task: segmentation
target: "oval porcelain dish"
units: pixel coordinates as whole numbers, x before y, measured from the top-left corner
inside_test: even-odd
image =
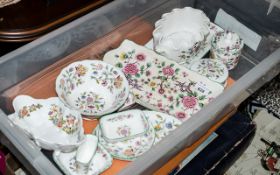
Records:
[[[190,69],[206,77],[211,80],[220,84],[223,85],[225,84],[227,79],[229,75],[228,70],[226,66],[222,61],[215,59],[200,59],[202,60],[195,61],[190,67]]]
[[[61,71],[59,75],[56,80],[56,91],[60,99],[68,106],[81,112],[82,114],[97,117],[113,112],[122,106],[125,102],[127,98],[129,93],[129,89],[127,80],[124,74],[118,69],[109,64],[102,61],[94,60],[85,60],[83,61],[75,62],[69,65]]]
[[[161,19],[155,23],[155,29],[153,32],[154,46],[154,50],[160,54],[179,63],[190,62],[192,57],[194,57],[205,42],[207,38],[210,33],[210,22],[209,18],[205,15],[203,11],[189,7],[186,7],[182,9],[175,9],[171,11],[173,12],[163,14]]]
[[[13,106],[15,110],[15,114],[9,116],[10,120],[18,127],[24,131],[30,138],[34,139],[35,143],[39,146],[45,149],[50,150],[59,150],[65,152],[71,151],[79,146],[83,142],[84,138],[84,131],[82,125],[82,119],[80,114],[78,111],[69,109],[56,97],[45,99],[35,99],[29,96],[21,95],[16,97],[13,101]]]

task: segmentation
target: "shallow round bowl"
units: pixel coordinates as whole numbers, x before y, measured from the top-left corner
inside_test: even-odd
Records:
[[[128,82],[124,74],[118,69],[109,64],[102,61],[94,60],[85,60],[83,61],[75,62],[69,65],[61,71],[59,75],[56,80],[56,91],[59,97],[66,105],[79,111],[83,114],[93,116],[95,119],[103,115],[113,112],[119,108],[123,105],[127,98],[129,93],[129,89]]]

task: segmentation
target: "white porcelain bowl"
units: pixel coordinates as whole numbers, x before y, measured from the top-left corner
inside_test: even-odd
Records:
[[[53,97],[48,99],[35,99],[29,96],[21,95],[16,97],[13,101],[13,105],[15,112],[14,114],[9,116],[9,118],[15,125],[21,129],[32,139],[33,139],[38,146],[48,150],[59,150],[64,152],[68,152],[73,150],[79,146],[83,142],[84,138],[84,132],[83,128],[81,115],[78,111],[67,108],[57,97]]]
[[[162,15],[161,19],[155,23],[155,29],[153,32],[154,50],[158,53],[162,55],[179,63],[191,62],[191,59],[196,56],[200,49],[205,44],[206,40],[210,33],[210,20],[201,10],[188,7],[180,9],[173,9],[170,13],[166,13]]]
[[[70,107],[79,111],[85,115],[89,115],[93,117],[97,117],[113,112],[122,106],[126,100],[128,96],[129,92],[128,82],[124,74],[118,69],[109,64],[102,61],[94,60],[85,60],[83,61],[75,62],[69,65],[61,71],[59,75],[56,80],[56,91],[59,97],[64,103]]]

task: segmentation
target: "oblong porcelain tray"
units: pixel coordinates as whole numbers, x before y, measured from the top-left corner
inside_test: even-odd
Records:
[[[108,142],[124,141],[137,137],[142,136],[147,132],[149,128],[149,124],[145,117],[143,112],[139,110],[127,110],[129,111],[120,112],[108,115],[102,117],[99,121],[100,130],[102,134],[102,137]]]
[[[22,95],[16,97],[13,102],[13,105],[15,109],[15,113],[8,116],[12,123],[24,131],[30,138],[34,140],[37,145],[42,148],[49,150],[60,150],[66,152],[71,151],[77,147],[83,142],[84,138],[84,131],[82,125],[82,119],[80,113],[77,111],[66,108],[64,104],[56,97],[45,99],[35,99],[29,96]]]
[[[98,144],[98,146],[96,152],[91,161],[89,165],[88,173],[86,174],[91,175],[96,175],[100,174],[107,169],[112,165],[112,158],[108,152],[101,146],[103,145]],[[59,151],[55,151],[53,154],[53,158],[56,163],[62,170],[66,175],[83,175],[79,173],[77,171],[77,166],[75,157],[76,155],[76,151],[71,152],[67,153],[63,153]]]
[[[131,91],[134,95],[136,99],[136,102],[150,109],[167,113],[174,116],[183,121],[187,120],[190,116],[198,111],[216,97],[223,92],[224,87],[219,84],[212,81],[207,78],[196,73],[182,66],[177,63],[157,54],[151,50],[136,44],[126,39],[117,49],[107,52],[104,57],[103,60],[121,69],[127,77]]]

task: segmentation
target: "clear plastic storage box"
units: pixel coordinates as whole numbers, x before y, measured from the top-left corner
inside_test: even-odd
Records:
[[[200,138],[215,124],[238,107],[241,102],[280,72],[280,25],[279,21],[280,15],[280,10],[276,7],[267,15],[269,3],[263,0],[244,1],[210,0],[205,1],[201,0],[116,0],[50,33],[0,58],[0,71],[1,111],[0,115],[1,143],[9,148],[32,174],[58,174],[62,173],[53,161],[51,156],[52,152],[41,150],[7,119],[7,115],[13,112],[11,108],[11,96],[22,93],[21,88],[28,86],[24,81],[28,79],[34,81],[43,77],[45,73],[53,71],[56,65],[63,64],[63,58],[83,59],[101,57],[109,50],[118,46],[126,38],[133,40],[137,43],[144,44],[152,38],[152,33],[155,21],[159,20],[161,15],[174,9],[189,6],[203,10],[212,22],[216,22],[221,27],[231,29],[246,37],[245,45],[241,58],[237,67],[230,71],[230,77],[235,81],[231,87],[227,89],[213,101],[192,117],[168,136],[159,144],[124,168],[119,174],[150,174],[154,173],[180,152]],[[40,86],[32,88],[40,89]]]

